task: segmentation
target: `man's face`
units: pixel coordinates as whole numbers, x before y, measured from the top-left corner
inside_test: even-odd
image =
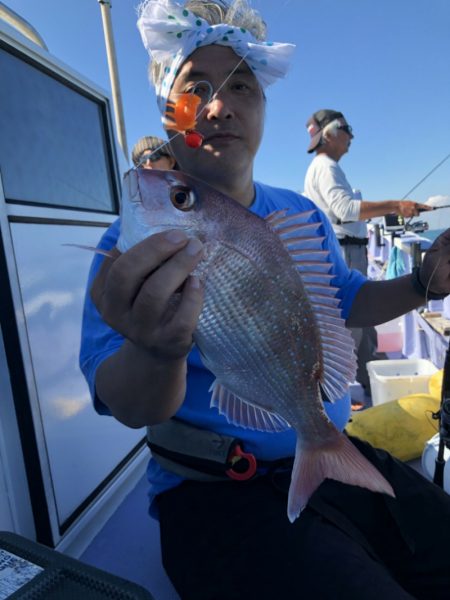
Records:
[[[326,148],[328,154],[338,161],[349,150],[353,136],[351,129],[344,119],[340,119],[342,122],[341,126],[337,130],[335,135],[329,134],[327,137]]]
[[[173,169],[175,162],[173,158],[166,155],[159,154],[158,152],[153,152],[152,150],[148,150],[143,153],[140,158],[140,167],[145,169],[168,170]]]
[[[340,149],[344,155],[349,150],[353,136],[349,129],[346,123],[342,128],[338,129],[337,136],[336,135],[339,145]]]
[[[260,86],[255,77],[245,62],[241,62],[235,71],[229,76],[241,60],[231,48],[217,45],[210,45],[195,51],[183,65],[173,85],[169,99],[176,103],[178,94],[192,91],[199,82],[207,80],[211,85],[214,95],[211,101],[200,106],[201,113],[198,118],[196,130],[205,137],[201,148],[193,149],[186,146],[183,136],[170,131],[172,149],[180,169],[192,175],[211,183],[229,178],[238,178],[245,172],[252,169],[253,160],[262,138],[265,100]]]

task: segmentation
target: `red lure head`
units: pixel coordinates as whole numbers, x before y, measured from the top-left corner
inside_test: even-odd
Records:
[[[184,139],[187,146],[194,149],[198,148],[202,145],[203,141],[203,136],[198,132],[194,130],[190,130],[192,131],[186,131]]]

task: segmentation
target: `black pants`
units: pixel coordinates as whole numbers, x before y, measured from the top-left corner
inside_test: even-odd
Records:
[[[354,443],[379,469],[391,483],[396,493],[396,499],[327,479],[315,493],[299,518],[291,525],[286,514],[290,472],[274,473],[246,482],[201,483],[189,481],[159,496],[160,519],[163,563],[182,600],[357,600],[450,599],[450,498],[441,490],[425,480],[417,473],[385,452],[353,439]]]

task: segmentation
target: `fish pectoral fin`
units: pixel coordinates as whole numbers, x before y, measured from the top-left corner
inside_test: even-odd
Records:
[[[211,406],[217,408],[220,414],[226,417],[229,423],[246,428],[268,432],[279,432],[290,428],[289,423],[277,414],[269,411],[240,398],[228,390],[216,380],[215,380],[210,389],[212,391]]]

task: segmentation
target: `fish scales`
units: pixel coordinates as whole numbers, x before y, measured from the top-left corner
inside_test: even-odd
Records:
[[[288,516],[291,521],[295,520],[313,492],[326,477],[394,496],[391,486],[328,419],[322,403],[321,386],[332,401],[342,396],[355,373],[353,342],[336,306],[335,289],[331,287],[321,237],[311,235],[319,226],[308,221],[312,213],[293,215],[278,210],[265,221],[204,183],[179,172],[137,169],[127,173],[124,187],[126,193],[122,203],[121,230],[118,247],[122,252],[149,235],[168,229],[180,229],[204,242],[204,255],[196,270],[204,285],[204,305],[193,337],[205,365],[217,377],[212,392],[211,406],[236,425],[267,431],[279,431],[292,426],[298,437],[288,501]],[[305,258],[305,274],[302,280],[303,254]],[[321,268],[315,268],[313,262],[320,262]]]
[[[310,368],[310,364],[305,364],[305,354],[299,352],[298,333],[302,332],[309,340],[316,339],[312,312],[299,294],[299,288],[279,292],[280,282],[268,274],[262,277],[256,263],[240,254],[225,248],[224,252],[229,255],[225,270],[215,268],[213,260],[205,280],[205,303],[194,339],[205,358],[205,363],[222,382],[227,375],[226,386],[230,391],[251,402],[256,395],[263,406],[273,410],[273,399],[276,395],[289,412],[293,406],[292,395],[298,396],[298,387],[305,380],[300,374],[301,369]],[[248,395],[243,396],[242,379],[243,369],[246,373],[246,384]],[[317,347],[316,357],[310,352],[311,361],[318,362],[320,358]],[[214,326],[212,335],[204,332],[211,322]],[[268,383],[267,379],[277,381],[276,389]],[[293,269],[293,278],[297,284],[299,277]],[[291,270],[290,262],[281,266]],[[267,329],[269,322],[272,328],[268,336]],[[278,406],[278,413],[284,415]],[[265,258],[260,256],[258,262]]]

